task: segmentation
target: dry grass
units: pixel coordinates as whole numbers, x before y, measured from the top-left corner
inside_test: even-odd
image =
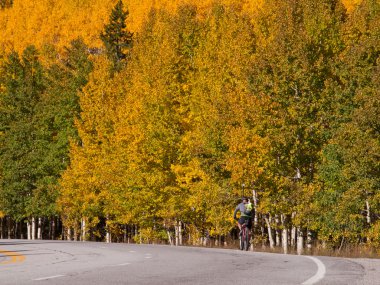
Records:
[[[380,259],[380,249],[377,249],[362,245],[354,245],[344,247],[340,250],[335,250],[331,248],[323,248],[319,246],[315,246],[310,249],[305,248],[303,253],[304,255],[325,256],[337,257],[350,258],[373,258]],[[233,249],[239,248],[239,240],[230,240],[226,245],[218,246],[212,240],[204,247],[210,248]],[[253,251],[258,252],[265,252],[282,254],[284,250],[280,247],[276,247],[272,249],[268,246],[256,245],[253,247]],[[296,249],[292,247],[288,247],[288,254],[292,254],[296,255],[297,253]]]

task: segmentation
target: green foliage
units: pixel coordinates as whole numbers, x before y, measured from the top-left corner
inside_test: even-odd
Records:
[[[30,46],[24,52],[21,59],[17,53],[13,53],[8,56],[3,69],[5,70],[4,79],[5,90],[0,96],[1,113],[0,117],[2,129],[1,142],[1,200],[4,211],[18,219],[20,219],[37,210],[35,206],[32,202],[33,193],[39,186],[39,184],[44,177],[44,171],[41,167],[41,161],[44,157],[43,140],[44,132],[40,130],[39,112],[45,87],[43,83],[43,69],[38,59],[38,53],[34,47]]]
[[[339,123],[333,130],[330,141],[324,147],[324,158],[319,168],[320,180],[324,186],[321,193],[316,197],[316,202],[321,204],[319,208],[325,208],[328,202],[331,206],[332,211],[319,215],[322,220],[319,226],[319,230],[329,232],[336,241],[338,236],[354,237],[363,236],[365,228],[375,227],[372,223],[376,217],[379,210],[379,202],[378,197],[380,181],[379,162],[380,145],[379,136],[379,72],[378,64],[380,55],[379,48],[379,40],[380,6],[377,1],[364,1],[353,13],[345,28],[349,32],[345,38],[346,48],[343,54],[342,65],[339,70],[340,82],[345,84],[340,88],[340,95],[344,98],[335,103],[336,112],[339,116]]]
[[[58,193],[56,188],[57,180],[69,162],[68,155],[69,139],[75,137],[76,133],[73,123],[74,117],[79,111],[79,105],[77,97],[77,90],[86,83],[86,74],[91,70],[91,65],[86,56],[86,47],[79,41],[75,41],[67,51],[65,62],[56,64],[45,70],[40,63],[36,49],[32,47],[26,48],[21,59],[15,52],[10,55],[3,68],[5,72],[3,79],[5,88],[1,96],[1,122],[2,130],[1,141],[1,162],[2,206],[7,213],[19,219],[33,215],[51,216],[57,212],[55,203]]]

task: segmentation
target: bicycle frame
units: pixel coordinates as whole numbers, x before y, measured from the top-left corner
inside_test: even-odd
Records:
[[[250,231],[247,226],[247,222],[245,222],[245,223],[241,225],[241,230],[242,232],[240,236],[240,249],[248,251],[249,247],[250,237]]]

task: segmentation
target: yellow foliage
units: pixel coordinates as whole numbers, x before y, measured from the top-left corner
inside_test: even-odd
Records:
[[[344,4],[346,8],[349,12],[353,10],[355,7],[356,6],[362,2],[364,0],[342,0],[343,5]]]
[[[0,50],[4,49],[8,51],[13,49],[20,52],[27,46],[32,44],[39,48],[46,44],[52,44],[57,46],[59,50],[68,45],[71,40],[81,37],[88,46],[93,47],[98,47],[102,45],[99,37],[104,25],[108,20],[109,14],[116,1],[114,0],[41,0],[37,1],[29,0],[15,0],[12,8],[0,10]],[[206,11],[216,0],[143,0],[139,1],[131,0],[125,0],[124,3],[131,15],[127,18],[129,30],[138,32],[143,24],[152,8],[159,9],[164,9],[171,13],[175,13],[179,5],[186,4],[191,4],[197,6],[200,11]],[[248,11],[255,9],[258,3],[262,3],[262,0],[246,0],[242,2],[237,0],[220,0],[220,3],[242,5]]]
[[[70,41],[80,36],[89,47],[98,47],[102,45],[99,37],[104,25],[108,20],[109,14],[116,1],[114,0],[85,0],[81,1],[71,0],[41,0],[37,1],[27,0],[23,1],[19,0],[15,0],[12,8],[0,10],[0,49],[4,49],[7,51],[13,49],[20,52],[28,45],[32,44],[39,48],[46,44],[52,44],[57,46],[59,50],[68,45]],[[164,9],[171,13],[175,13],[179,5],[186,4],[196,5],[199,11],[198,15],[202,15],[206,14],[212,4],[215,3],[215,0],[143,0],[139,1],[131,0],[125,0],[124,2],[130,13],[128,20],[129,30],[138,32],[143,24],[152,8],[159,9]],[[219,0],[220,4],[233,5],[241,8],[248,13],[251,14],[261,6],[264,0]],[[363,0],[342,0],[349,11],[350,11]]]
[[[64,46],[68,46],[69,42],[75,38],[82,37],[86,43],[92,46],[100,46],[99,34],[105,22],[107,21],[110,10],[114,1],[110,0],[96,0],[78,1],[70,0],[66,1],[52,0],[41,0],[37,1],[14,1],[13,7],[9,9],[0,10],[0,47],[8,50],[13,49],[20,52],[28,45],[33,44],[39,49],[46,44],[52,44],[60,48]]]
[[[179,221],[198,225],[193,229],[196,236],[200,228],[208,230],[211,235],[225,234],[233,227],[231,197],[238,193],[236,186],[244,182],[247,186],[263,178],[271,181],[262,194],[259,210],[290,214],[294,209],[308,215],[307,205],[315,189],[295,185],[288,174],[277,175],[278,155],[274,161],[272,138],[282,147],[289,138],[284,131],[267,135],[264,130],[269,126],[286,124],[285,119],[295,121],[299,116],[299,106],[282,110],[264,90],[254,90],[250,84],[253,66],[261,64],[260,57],[274,59],[274,66],[287,67],[288,57],[280,51],[284,25],[289,35],[295,35],[294,43],[304,43],[304,39],[295,32],[296,27],[281,23],[284,14],[272,15],[283,7],[276,6],[282,1],[272,2],[271,11],[263,6],[264,0],[219,0],[225,6],[212,4],[216,0],[164,0],[160,1],[148,0],[136,1],[124,0],[130,14],[128,21],[129,29],[140,33],[136,39],[126,68],[111,75],[107,59],[101,55],[94,58],[95,67],[88,84],[80,94],[81,117],[76,124],[81,141],[80,145],[73,144],[71,148],[71,165],[62,176],[60,205],[66,225],[75,225],[83,217],[107,217],[108,231],[119,233],[118,223],[135,223],[141,226],[140,237],[147,242],[158,237],[151,224],[162,223],[162,227],[167,228]],[[90,47],[101,46],[99,35],[115,1],[83,1],[79,3],[72,1],[44,0],[36,4],[16,2],[13,8],[0,12],[0,45],[18,50],[31,43],[41,46],[47,43],[55,45],[60,49],[72,39],[81,36]],[[281,94],[288,84],[287,76],[266,84],[273,89],[273,94]],[[193,4],[197,9],[197,17],[192,18],[192,8],[188,6],[177,12],[179,4]],[[266,9],[267,15],[253,19],[251,15],[260,9]],[[345,1],[346,7],[351,10],[358,1]],[[299,215],[293,220],[300,225],[304,216]],[[302,31],[312,39],[313,29]],[[264,21],[261,25],[252,25],[253,20]],[[295,54],[294,44],[288,51]],[[23,13],[29,13],[31,17],[23,17]],[[92,226],[98,221],[93,219]]]
[[[372,226],[368,231],[368,233],[369,243],[377,248],[379,248],[380,246],[380,221],[375,222]]]

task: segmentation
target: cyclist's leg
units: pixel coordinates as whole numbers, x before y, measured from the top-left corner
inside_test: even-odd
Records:
[[[240,229],[239,235],[241,235],[242,231],[242,226],[245,222],[245,218],[244,217],[240,217],[238,221],[239,231]]]
[[[249,218],[247,222],[247,231],[249,236],[249,240],[251,238],[252,234],[252,224],[253,226],[252,222],[252,218]]]
[[[251,231],[252,227],[252,218],[248,218],[247,222],[247,226],[250,231]]]

